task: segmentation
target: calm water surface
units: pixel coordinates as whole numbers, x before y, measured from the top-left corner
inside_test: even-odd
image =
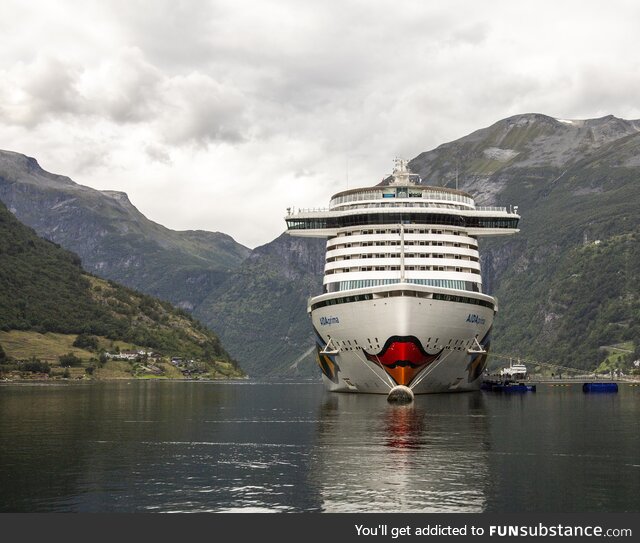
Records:
[[[478,393],[419,396],[412,406],[390,406],[384,397],[330,394],[317,384],[276,384],[133,381],[89,384],[0,385],[0,511],[120,511],[193,511],[479,512],[484,511],[640,511],[640,388],[622,386],[619,394],[586,395],[577,387],[538,387],[537,394],[513,395]]]

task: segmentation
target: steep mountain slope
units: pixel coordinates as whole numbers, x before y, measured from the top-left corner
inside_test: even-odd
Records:
[[[229,345],[231,354],[239,360],[243,360],[251,376],[259,378],[276,377],[306,377],[318,375],[314,360],[315,352],[310,322],[306,312],[308,298],[321,292],[325,245],[325,240],[297,238],[284,234],[275,240],[254,250],[238,271],[232,275],[198,307],[195,313],[201,320],[215,328],[225,345]]]
[[[112,191],[99,191],[74,183],[70,178],[45,172],[33,158],[7,151],[0,151],[0,199],[24,223],[32,227],[41,235],[80,255],[84,267],[89,271],[170,301],[186,309],[192,309],[214,288],[223,281],[230,270],[235,269],[250,251],[226,234],[201,231],[173,231],[149,220],[132,205],[125,193]]]
[[[593,367],[602,356],[598,347],[621,341],[633,341],[636,348],[640,343],[637,326],[628,317],[638,308],[637,271],[628,263],[637,259],[638,247],[636,243],[640,221],[640,122],[607,117],[583,121],[560,121],[537,113],[509,118],[417,157],[409,165],[427,181],[437,185],[437,178],[453,186],[457,167],[459,188],[475,194],[484,205],[518,204],[522,216],[521,233],[508,240],[490,239],[481,242],[485,288],[499,298],[501,311],[496,321],[493,350],[528,356],[541,361],[550,360],[576,367]]]
[[[169,304],[87,274],[81,269],[79,257],[49,241],[39,238],[33,230],[21,224],[0,201],[0,331],[20,330],[43,334],[51,332],[61,334],[89,334],[157,350],[166,356],[196,357],[201,359],[211,372],[231,376],[241,376],[242,372],[222,347],[217,337],[187,314],[174,308]]]

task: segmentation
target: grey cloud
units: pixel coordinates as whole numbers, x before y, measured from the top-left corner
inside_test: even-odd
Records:
[[[109,168],[112,164],[112,155],[113,147],[110,145],[106,145],[102,142],[87,138],[76,138],[74,142],[73,162],[72,165],[75,171],[83,174],[92,173],[99,169]]]
[[[4,120],[20,125],[31,127],[62,116],[73,117],[95,116],[109,119],[117,123],[146,121],[155,113],[154,107],[158,100],[156,90],[162,75],[142,59],[136,50],[127,50],[108,59],[89,66],[75,65],[69,61],[65,62],[55,57],[39,56],[30,65],[16,64],[4,74],[5,86],[0,90],[1,104]]]
[[[2,74],[4,82],[4,88],[0,89],[0,114],[5,122],[33,128],[42,122],[57,115],[78,113],[80,100],[75,85],[77,75],[72,67],[55,58],[43,56],[39,56],[33,63],[27,65],[17,64],[9,71]]]
[[[33,64],[15,66],[5,79],[11,83],[0,89],[0,116],[8,123],[30,127],[65,117],[67,122],[87,123],[94,124],[103,120],[117,125],[138,124],[154,127],[160,131],[159,137],[171,145],[192,144],[205,145],[215,141],[238,142],[245,139],[248,126],[246,111],[247,100],[233,85],[220,83],[211,77],[195,71],[185,75],[170,76],[149,63],[138,48],[128,47],[114,52],[111,56],[91,65],[74,65],[49,57],[39,57]],[[161,158],[156,152],[155,159]]]
[[[199,69],[211,59],[211,35],[213,31],[213,22],[224,17],[224,10],[220,3],[207,0],[155,0],[151,3],[144,0],[114,0],[110,11],[125,35],[128,42],[136,44],[154,64],[170,70]]]
[[[480,21],[472,24],[467,24],[455,29],[451,33],[450,44],[455,46],[463,44],[477,46],[483,43],[487,39],[490,32],[490,24],[484,21]]]
[[[170,165],[172,162],[170,154],[167,149],[163,146],[158,145],[154,144],[150,144],[146,146],[145,151],[146,155],[152,160],[161,164]]]
[[[623,112],[631,110],[636,115],[640,115],[640,105],[638,101],[638,89],[640,89],[640,60],[626,59],[617,65],[602,66],[593,64],[582,66],[577,72],[572,79],[574,94],[578,99],[571,109],[580,118],[600,115],[613,114],[624,116]]]
[[[0,52],[0,137],[49,151],[64,172],[74,160],[75,144],[84,134],[82,164],[107,186],[130,183],[132,192],[148,181],[150,168],[155,179],[181,179],[185,229],[199,207],[203,217],[217,217],[209,228],[237,232],[257,243],[278,231],[255,231],[249,211],[237,209],[229,219],[217,193],[205,202],[198,173],[207,169],[223,179],[233,171],[257,197],[256,209],[269,208],[264,219],[282,227],[279,205],[283,191],[298,205],[322,205],[325,192],[344,186],[348,156],[350,184],[375,182],[390,169],[394,154],[410,157],[513,114],[530,111],[568,118],[584,118],[613,113],[621,117],[640,117],[636,88],[640,88],[637,21],[640,8],[630,1],[616,2],[616,10],[597,1],[577,0],[532,4],[509,0],[426,2],[422,0],[327,0],[322,2],[217,0],[170,1],[114,0],[108,2],[59,0],[53,9],[45,1],[26,9],[20,0],[4,0],[0,13],[22,24],[2,24],[4,42]],[[49,21],[52,9],[64,14],[65,21]],[[153,192],[159,206],[171,195]],[[169,201],[165,217],[178,216]],[[274,180],[267,188],[264,177]]]
[[[145,122],[149,120],[158,114],[158,104],[160,97],[160,86],[164,76],[159,70],[146,61],[141,52],[136,48],[128,48],[121,51],[113,58],[106,61],[94,69],[86,72],[89,86],[84,97],[86,112],[106,117],[117,123]]]
[[[166,81],[163,91],[163,114],[160,123],[163,138],[167,143],[176,144],[188,143],[203,145],[217,141],[234,142],[243,141],[246,137],[245,133],[248,128],[248,120],[245,114],[246,99],[235,89],[221,84],[211,78],[199,73],[192,73],[184,77],[176,77]]]

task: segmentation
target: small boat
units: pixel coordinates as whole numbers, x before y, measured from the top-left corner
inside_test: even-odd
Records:
[[[494,392],[504,392],[508,393],[517,392],[536,392],[536,385],[533,385],[524,383],[508,381],[484,381],[481,386],[481,389]]]

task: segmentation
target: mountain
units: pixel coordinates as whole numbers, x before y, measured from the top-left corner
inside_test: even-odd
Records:
[[[61,344],[67,347],[82,334],[86,344],[73,343],[81,354],[91,355],[85,347],[92,347],[96,353],[100,346],[116,345],[120,341],[132,347],[151,349],[166,357],[194,358],[204,365],[201,369],[210,375],[233,377],[243,376],[242,372],[223,348],[215,335],[186,313],[164,302],[86,273],[82,268],[78,256],[47,240],[41,238],[30,228],[22,224],[0,202],[0,342],[6,343],[3,349],[6,355],[12,355],[9,343],[17,349],[18,339],[24,342],[43,342],[46,335],[54,350]],[[158,373],[165,371],[158,367]]]
[[[425,183],[455,185],[457,175],[459,188],[474,194],[481,205],[519,205],[521,233],[506,240],[492,239],[480,241],[485,289],[499,298],[501,311],[496,318],[493,350],[574,367],[592,368],[603,358],[601,347],[618,343],[632,343],[636,352],[627,359],[640,358],[640,329],[637,323],[640,307],[637,288],[638,238],[640,223],[640,121],[619,119],[613,116],[587,120],[561,120],[538,114],[524,114],[505,119],[460,139],[419,155],[410,162],[410,167],[422,177]]]
[[[237,267],[250,253],[249,249],[239,244],[225,233],[200,231],[173,231],[149,220],[132,205],[125,193],[113,191],[99,191],[76,183],[67,177],[49,173],[42,169],[35,159],[14,152],[0,151],[0,198],[19,220],[35,229],[38,234],[80,255],[85,270],[169,301],[185,309],[192,310],[214,288],[226,279],[229,272]]]
[[[234,358],[245,361],[252,376],[264,377],[268,375],[317,376],[311,348],[313,344],[306,312],[306,299],[320,290],[324,258],[324,242],[320,240],[300,240],[284,235],[264,246],[251,251],[224,234],[201,231],[176,232],[150,221],[135,208],[123,192],[99,191],[76,183],[67,177],[45,172],[34,159],[14,152],[0,151],[0,198],[19,219],[36,230],[38,234],[80,255],[84,267],[91,272],[169,301],[191,312],[218,333]]]
[[[640,177],[640,121],[607,116],[599,119],[579,120],[556,119],[542,114],[523,114],[508,118],[414,157],[409,166],[429,184],[457,187],[471,193],[480,205],[519,205],[521,233],[508,238],[482,239],[480,244],[485,292],[498,296],[500,312],[496,318],[492,351],[579,367],[592,367],[605,357],[601,348],[621,343],[631,346],[629,357],[640,358],[637,316],[637,241],[640,212],[638,188]],[[252,377],[319,376],[312,350],[313,336],[306,312],[306,298],[321,292],[325,241],[284,236],[252,251],[242,250],[216,273],[205,266],[179,273],[164,259],[161,266],[169,266],[166,277],[145,283],[145,265],[129,264],[125,253],[94,272],[100,275],[121,274],[144,290],[181,304],[217,332],[228,349]],[[28,210],[32,191],[43,194],[48,177],[24,156],[12,177],[0,159],[0,195],[27,223],[67,247],[72,243],[80,244],[83,261],[91,261],[97,235],[86,235],[82,226],[88,221],[78,219],[77,240],[59,238],[57,223],[64,224],[54,203],[69,198],[53,194],[40,209],[41,218]],[[101,243],[120,243],[122,238],[135,245],[147,246],[146,234],[138,232],[135,242],[119,233],[113,224]],[[156,257],[165,255],[156,245],[148,254],[147,266],[153,268]],[[85,211],[81,202],[77,214],[98,213],[94,220],[111,224],[94,209]],[[29,167],[40,175],[30,187]],[[37,226],[41,219],[47,227]]]
[[[496,322],[492,351],[575,367],[594,368],[606,356],[601,347],[623,343],[633,347],[625,363],[640,357],[640,330],[635,321],[640,312],[638,293],[638,228],[640,224],[640,120],[628,121],[611,116],[588,120],[560,120],[540,114],[525,114],[504,119],[491,126],[417,156],[409,163],[412,170],[420,174],[424,184],[456,186],[473,194],[481,205],[519,205],[521,233],[507,238],[485,238],[480,241],[485,291],[498,297],[500,309]],[[306,313],[306,297],[320,293],[325,241],[283,236],[254,251],[239,271],[195,311],[206,323],[209,315],[224,314],[217,332],[252,375],[273,376],[318,375],[311,351],[313,339]]]
[[[250,375],[261,378],[284,377],[319,377],[315,363],[315,348],[309,318],[306,313],[308,298],[322,291],[322,278],[324,267],[325,240],[298,238],[283,234],[271,242],[255,249],[239,269],[205,299],[195,312],[202,321],[215,328],[225,345],[229,345],[232,353],[248,367]]]

